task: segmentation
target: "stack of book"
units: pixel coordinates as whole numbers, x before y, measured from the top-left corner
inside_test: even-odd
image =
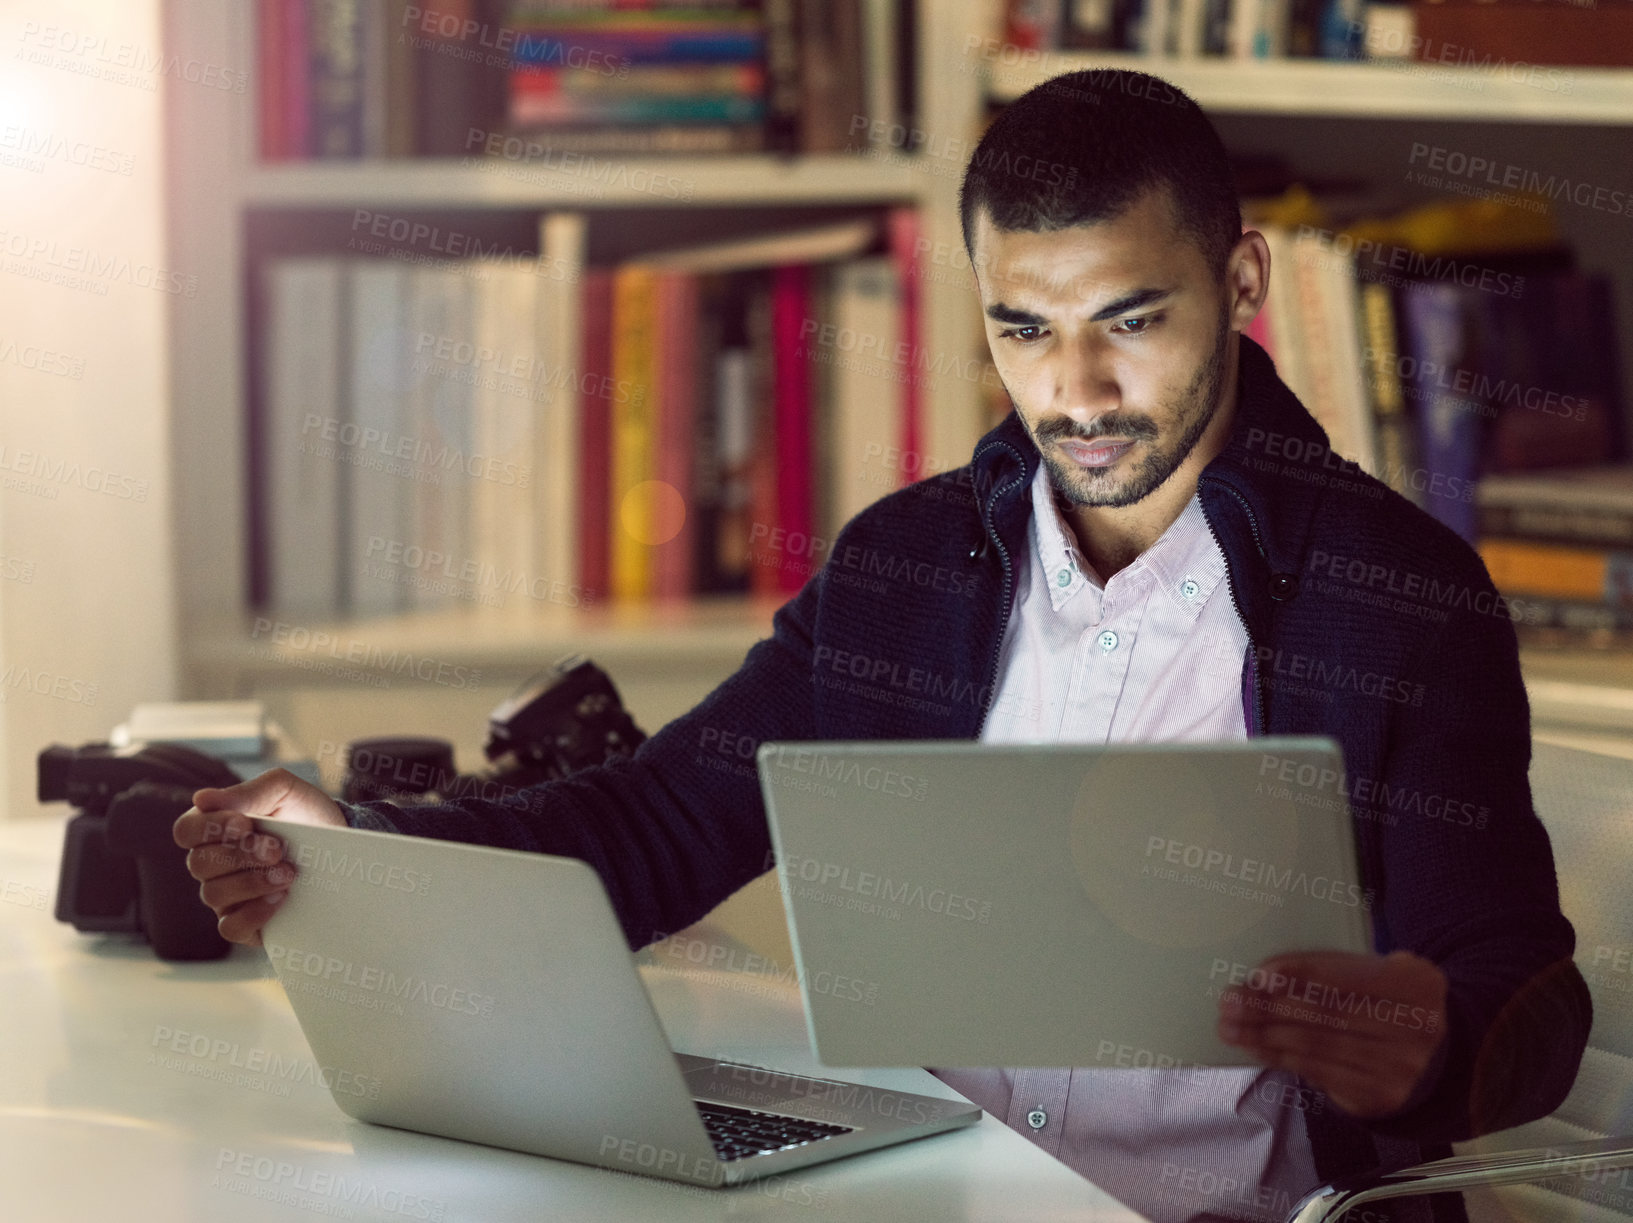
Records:
[[[1633,466],[1608,466],[1564,471],[1490,477],[1479,485],[1480,552],[1497,587],[1509,600],[1523,637],[1536,642],[1624,644],[1633,637]]]
[[[1376,58],[1428,61],[1436,65],[1504,69],[1551,90],[1562,87],[1559,74],[1536,75],[1535,65],[1625,66],[1633,62],[1633,7],[1620,2],[1597,5],[1587,0],[1417,0],[1409,6],[1396,0],[1103,0],[1002,0],[1004,40],[1023,49],[1096,48],[1182,56]]]
[[[448,606],[512,607],[737,593],[792,594],[826,562],[837,528],[874,499],[924,473],[917,452],[922,385],[935,375],[918,340],[917,302],[911,286],[916,213],[901,208],[880,223],[872,218],[650,255],[612,267],[585,267],[583,217],[552,213],[542,220],[538,256],[416,262],[324,256],[281,257],[265,261],[258,408],[257,606],[324,620]]]
[[[506,136],[549,152],[680,153],[910,151],[913,127],[915,0],[441,0],[430,6],[399,0],[257,0],[257,108],[262,160],[509,155]]]
[[[1251,216],[1253,226],[1265,235],[1271,251],[1271,283],[1266,305],[1248,332],[1270,352],[1280,375],[1324,427],[1336,454],[1359,465],[1473,542],[1480,536],[1475,493],[1481,479],[1496,473],[1611,463],[1626,454],[1612,291],[1607,278],[1575,270],[1568,250],[1549,243],[1476,253],[1405,244],[1402,227],[1379,222],[1336,232],[1315,225],[1284,225]]]

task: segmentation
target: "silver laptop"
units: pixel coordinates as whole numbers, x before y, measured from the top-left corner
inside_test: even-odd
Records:
[[[281,838],[300,871],[283,906],[262,931],[265,948],[339,1108],[363,1121],[706,1186],[729,1185],[957,1128],[979,1119],[979,1109],[966,1104],[672,1053],[597,874],[580,860],[355,830],[257,820],[258,829]]]
[[[1336,743],[1319,738],[1262,738],[1234,744],[992,745],[964,742],[766,743],[757,759],[814,1049],[825,1066],[1243,1066],[1251,1060],[1216,1035],[1218,997],[1227,985],[1264,982],[1256,966],[1272,953],[1321,948],[1370,952],[1370,894],[1361,884]]]

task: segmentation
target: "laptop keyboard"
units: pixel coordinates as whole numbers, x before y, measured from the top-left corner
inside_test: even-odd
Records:
[[[718,1156],[722,1163],[796,1147],[853,1131],[854,1127],[831,1124],[729,1106],[699,1100],[694,1101]]]

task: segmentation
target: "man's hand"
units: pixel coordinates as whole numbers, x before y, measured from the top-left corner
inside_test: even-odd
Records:
[[[1407,1102],[1445,1036],[1447,977],[1433,962],[1402,950],[1385,956],[1321,951],[1274,956],[1262,962],[1242,984],[1228,987],[1220,999],[1219,1036],[1271,1068],[1291,1070],[1327,1093],[1339,1108],[1358,1118],[1381,1117],[1396,1111]]]
[[[293,863],[283,862],[283,843],[276,837],[255,833],[249,817],[274,818],[314,825],[346,825],[339,807],[323,792],[284,769],[274,769],[233,787],[200,789],[193,796],[195,806],[176,820],[172,834],[177,844],[188,850],[187,870],[201,882],[200,897],[218,916],[218,932],[230,941],[258,947],[262,943],[261,930],[285,895],[296,870]]]

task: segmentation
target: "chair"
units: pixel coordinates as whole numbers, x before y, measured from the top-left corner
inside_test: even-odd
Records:
[[[1563,909],[1578,935],[1575,960],[1593,996],[1594,1022],[1578,1076],[1565,1102],[1549,1117],[1459,1145],[1453,1157],[1332,1182],[1305,1196],[1289,1216],[1289,1223],[1331,1223],[1352,1207],[1387,1198],[1461,1190],[1472,1223],[1623,1223],[1633,1215],[1633,906],[1633,760],[1539,740],[1534,745],[1530,775],[1536,811],[1548,829],[1555,856]]]

